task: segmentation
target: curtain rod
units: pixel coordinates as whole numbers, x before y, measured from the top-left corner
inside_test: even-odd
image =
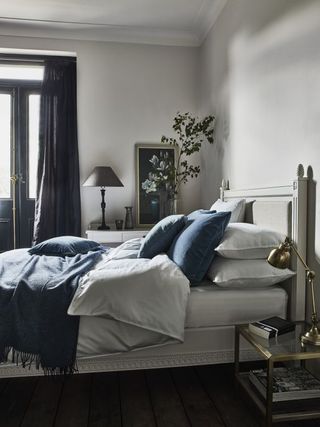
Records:
[[[76,57],[66,56],[41,55],[34,55],[14,54],[10,54],[0,53],[0,62],[12,62],[27,63],[25,64],[32,63],[37,63],[42,64],[46,61],[51,61],[49,60],[55,61],[76,62],[77,58]]]

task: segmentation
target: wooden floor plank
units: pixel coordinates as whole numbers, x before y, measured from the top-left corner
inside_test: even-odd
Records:
[[[240,418],[246,427],[258,427],[261,419],[253,408],[246,406],[237,392],[234,386],[233,373],[233,366],[224,366],[214,365],[216,366],[200,367],[196,368],[197,373],[204,388],[217,408],[222,417],[227,427],[232,427],[236,426]]]
[[[26,412],[21,427],[49,427],[53,426],[63,386],[64,380],[63,376],[58,376],[54,377],[41,377],[39,380],[30,403]]]
[[[88,422],[92,375],[88,374],[79,375],[75,374],[65,379],[64,385],[61,396],[58,410],[56,416],[55,427],[87,427]]]
[[[226,427],[216,408],[204,390],[194,369],[192,368],[180,368],[171,370],[174,382],[183,402],[188,417],[193,427]]]
[[[122,422],[122,427],[155,427],[156,425],[148,391],[146,385],[145,379],[143,371],[134,371],[130,372],[122,372],[119,374],[120,378],[120,392],[121,400]]]
[[[190,424],[184,410],[182,403],[173,383],[168,370],[151,370],[146,372],[146,378],[153,408],[156,417],[157,427],[190,427]]]
[[[0,427],[15,427],[20,426],[25,414],[25,412],[33,395],[34,390],[38,380],[38,378],[15,378],[8,380],[7,384],[1,394],[0,405]]]
[[[101,373],[93,375],[90,406],[89,427],[121,427],[121,411],[119,389],[119,378],[117,373]]]
[[[1,399],[1,394],[5,387],[6,387],[9,380],[6,378],[2,379],[0,379],[0,397]]]

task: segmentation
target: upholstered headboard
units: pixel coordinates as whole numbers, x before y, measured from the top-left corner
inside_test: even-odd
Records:
[[[307,194],[308,178],[304,176],[304,170],[301,164],[299,165],[296,179],[291,184],[284,186],[277,186],[237,190],[229,189],[229,185],[228,181],[223,180],[220,190],[220,196],[222,200],[229,200],[237,198],[245,198],[247,202],[246,207],[246,214],[245,221],[280,232],[292,238],[299,252],[306,259],[307,239]],[[289,294],[289,314],[291,319],[296,320],[305,320],[306,302],[305,271],[301,263],[293,257],[292,264],[292,268],[297,273],[291,284],[287,289]]]

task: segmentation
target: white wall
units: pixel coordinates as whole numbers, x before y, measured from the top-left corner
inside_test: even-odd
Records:
[[[111,188],[106,191],[107,205],[107,222],[116,218],[124,218],[124,206],[134,206],[135,200],[134,147],[136,142],[159,142],[162,134],[170,134],[172,119],[177,111],[195,111],[195,96],[197,52],[194,48],[167,47],[101,42],[89,42],[0,36],[0,48],[20,48],[73,51],[77,53],[78,61],[78,113],[80,172],[82,183],[96,165],[110,165],[124,184],[124,188]],[[91,221],[99,221],[101,213],[100,204],[100,191],[96,188],[82,188],[82,221],[84,230]],[[200,202],[199,181],[193,181],[189,187],[185,187],[182,195],[183,209],[189,211],[198,207]]]
[[[222,177],[230,179],[231,187],[242,188],[255,186],[288,184],[294,177],[298,163],[312,166],[315,184],[320,178],[320,3],[311,1],[277,0],[260,1],[254,0],[229,0],[202,47],[200,54],[200,78],[201,88],[198,101],[199,109],[204,113],[214,111],[218,115],[217,142],[216,147],[207,147],[203,154],[202,162],[204,167],[201,183],[203,205],[208,207],[216,195]],[[319,261],[320,253],[320,202],[320,187],[313,193],[314,186],[310,187],[308,239],[309,237],[308,258],[311,265],[317,272],[319,285],[320,275]]]

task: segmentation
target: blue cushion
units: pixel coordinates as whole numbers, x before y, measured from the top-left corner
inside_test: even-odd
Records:
[[[168,252],[168,256],[180,267],[183,272],[192,283],[200,282],[204,278],[211,263],[215,255],[215,250],[223,236],[226,227],[229,221],[231,214],[230,212],[219,212],[211,215],[201,215],[193,221],[188,221],[185,227],[175,238]]]
[[[78,254],[85,254],[90,251],[103,250],[103,247],[98,243],[91,240],[86,239],[73,236],[60,236],[53,238],[49,239],[38,244],[28,250],[30,254],[44,255],[63,256],[74,256]]]
[[[198,218],[200,216],[204,214],[208,214],[209,215],[216,213],[216,211],[215,210],[211,210],[199,209],[192,212],[187,216],[188,220],[194,220]]]
[[[185,219],[184,215],[171,215],[166,217],[160,221],[149,231],[144,240],[138,254],[138,258],[152,258],[160,253],[166,252],[169,248],[173,240],[179,232],[185,225]]]

